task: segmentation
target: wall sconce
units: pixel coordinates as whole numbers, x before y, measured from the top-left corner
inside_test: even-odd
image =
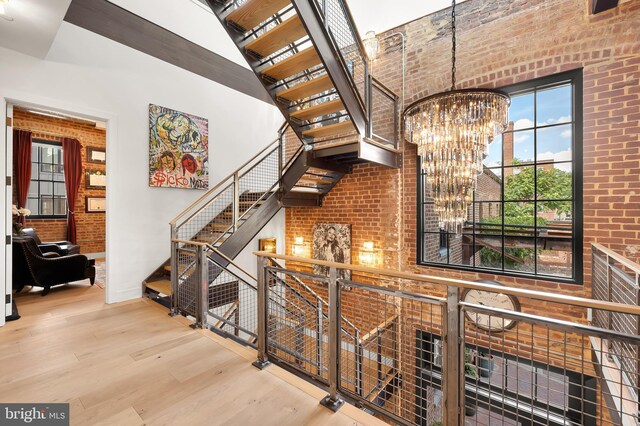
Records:
[[[276,254],[276,238],[265,238],[263,239],[259,239],[259,251],[267,252]]]
[[[365,242],[360,252],[359,256],[360,264],[366,266],[374,266],[377,262],[377,254],[373,242]]]
[[[295,256],[304,256],[305,248],[304,242],[304,238],[302,237],[295,237],[294,243],[292,247],[292,254]]]
[[[365,50],[370,61],[372,61],[376,59],[380,50],[380,41],[376,38],[375,31],[368,31],[365,35],[363,42]]]

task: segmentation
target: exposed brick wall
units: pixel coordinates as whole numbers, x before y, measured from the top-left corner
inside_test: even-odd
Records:
[[[584,248],[584,284],[576,286],[549,281],[517,278],[439,268],[417,266],[417,159],[415,146],[405,143],[404,168],[395,170],[368,164],[358,165],[325,198],[322,208],[288,208],[286,216],[288,254],[295,236],[302,236],[310,242],[313,223],[331,222],[352,224],[352,261],[358,264],[358,253],[365,241],[374,241],[383,256],[379,266],[418,273],[471,280],[492,279],[511,286],[586,297],[591,296],[591,243],[599,242],[636,261],[640,259],[640,60],[640,1],[622,2],[616,9],[594,16],[589,14],[589,2],[582,0],[498,0],[494,2],[471,0],[458,6],[458,87],[500,87],[583,67],[584,87],[584,180]],[[449,10],[445,10],[388,31],[405,33],[407,47],[406,94],[405,106],[419,98],[446,90],[450,87],[450,37]],[[397,93],[401,93],[402,73],[400,50],[395,48],[381,55],[373,64],[373,75]],[[568,306],[522,300],[523,312],[550,314],[559,319],[586,321],[586,311]],[[424,285],[410,290],[430,292]]]
[[[81,247],[81,253],[98,253],[105,252],[105,213],[85,213],[85,196],[105,196],[105,190],[86,189],[85,180],[85,170],[90,169],[106,171],[106,164],[86,163],[86,146],[106,149],[106,132],[89,124],[39,115],[37,115],[17,108],[14,112],[14,127],[28,129],[33,132],[33,138],[61,142],[61,137],[53,136],[48,133],[70,137],[78,139],[82,146],[81,152],[83,164],[83,171],[76,203],[77,242]],[[27,218],[26,227],[33,227],[42,241],[57,241],[66,239],[66,219],[31,219]],[[16,203],[16,196],[14,192],[14,203]]]

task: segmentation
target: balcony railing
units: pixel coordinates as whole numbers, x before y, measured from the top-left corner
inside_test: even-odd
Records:
[[[636,367],[640,337],[633,329],[616,330],[588,320],[588,310],[639,319],[640,309],[636,303],[618,303],[503,286],[314,260],[260,252],[258,256],[257,317],[258,366],[273,362],[294,371],[326,388],[329,394],[322,403],[336,410],[345,400],[372,411],[396,424],[445,425],[469,424],[620,425],[638,425],[638,383],[626,383],[624,376],[638,373],[630,363],[606,363],[620,347],[634,349]],[[294,277],[327,302],[327,306],[316,310],[304,306],[299,295],[280,283],[293,281]],[[286,268],[272,263],[272,259],[286,260]],[[371,331],[356,334],[354,329]]]

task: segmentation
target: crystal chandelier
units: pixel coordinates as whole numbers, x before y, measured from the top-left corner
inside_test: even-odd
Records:
[[[488,145],[507,128],[510,99],[507,94],[497,90],[487,89],[455,89],[456,57],[456,27],[455,0],[453,0],[452,13],[452,81],[451,90],[421,99],[410,105],[404,112],[405,132],[410,142],[417,145],[427,183],[431,187],[435,210],[439,217],[439,224],[441,228],[460,234],[467,215],[467,210],[477,183],[477,175],[483,172],[483,161],[488,153]]]

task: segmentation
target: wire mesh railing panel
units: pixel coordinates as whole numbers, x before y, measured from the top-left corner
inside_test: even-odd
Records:
[[[607,257],[601,253],[594,250],[592,254],[592,295],[593,299],[607,301],[610,299],[609,270],[607,262]],[[593,324],[599,327],[605,328],[609,328],[611,323],[611,315],[609,311],[599,310],[593,310]]]
[[[319,9],[323,15],[325,23],[344,63],[347,72],[350,77],[363,105],[366,91],[365,87],[366,83],[366,73],[367,59],[361,50],[358,37],[358,33],[352,20],[347,6],[343,0],[316,0]]]
[[[398,99],[385,88],[373,81],[371,87],[371,107],[371,138],[378,142],[396,149],[397,145]]]
[[[266,199],[275,188],[280,177],[280,172],[279,167],[280,161],[279,157],[281,148],[277,147],[270,152],[260,161],[239,177],[239,217],[242,218],[252,209],[259,206],[260,201]]]
[[[234,193],[233,182],[223,189],[210,201],[202,208],[195,213],[176,228],[176,235],[178,240],[194,240],[211,243],[221,237],[233,227],[233,211]]]
[[[639,272],[618,256],[608,255],[594,246],[592,252],[592,286],[594,299],[629,305],[636,305],[640,304]],[[638,347],[622,341],[611,340],[608,347],[612,361],[616,363],[624,373],[624,380],[632,387],[637,387],[639,383],[640,365]],[[633,335],[640,335],[640,324],[637,317],[629,314],[599,310],[594,310],[592,316],[594,325],[617,332]]]
[[[313,296],[310,290],[318,294],[326,294],[327,286],[327,280],[321,277],[314,277],[306,274],[283,270],[279,268],[267,268],[267,282],[269,298],[267,317],[267,352],[269,356],[322,381],[327,382],[328,360],[328,315],[327,307],[319,302],[318,298]]]
[[[351,281],[340,281],[341,314],[357,324],[361,331],[356,346],[343,337],[340,349],[348,354],[340,365],[340,392],[389,417],[407,423],[421,422],[429,425],[442,420],[442,405],[438,403],[439,398],[428,385],[440,380],[434,375],[434,371],[419,361],[423,356],[435,354],[442,357],[442,347],[427,346],[422,333],[441,334],[443,326],[444,305],[440,302],[427,299],[419,300],[392,289],[375,288]],[[347,302],[351,298],[358,303]],[[370,324],[367,329],[363,324]]]
[[[638,407],[637,388],[624,383],[623,372],[617,364],[610,361],[610,343],[624,342],[637,348],[640,341],[638,336],[615,335],[604,329],[584,326],[516,312],[510,313],[478,305],[463,304],[461,318],[464,323],[463,349],[464,353],[464,408],[466,425],[596,425],[637,424]],[[509,324],[508,330],[501,332],[487,332],[475,324]]]
[[[638,298],[639,292],[635,279],[618,269],[612,269],[610,277],[611,279],[611,301],[630,305],[638,303]],[[630,383],[634,387],[638,385],[638,347],[624,342],[612,340],[610,343],[611,347],[611,352],[616,356],[622,370],[628,373],[626,378]],[[638,318],[633,315],[614,312],[611,315],[611,329],[618,332],[635,335],[640,334]]]
[[[194,246],[187,246],[183,244],[177,250],[177,296],[177,306],[181,311],[195,317],[197,309],[197,296],[199,287],[199,276],[197,268],[197,251]]]
[[[255,286],[249,283],[227,269],[219,266],[210,258],[208,263],[217,269],[216,277],[208,286],[208,324],[210,328],[220,330],[228,335],[245,342],[252,347],[256,347],[257,329],[257,291]]]

